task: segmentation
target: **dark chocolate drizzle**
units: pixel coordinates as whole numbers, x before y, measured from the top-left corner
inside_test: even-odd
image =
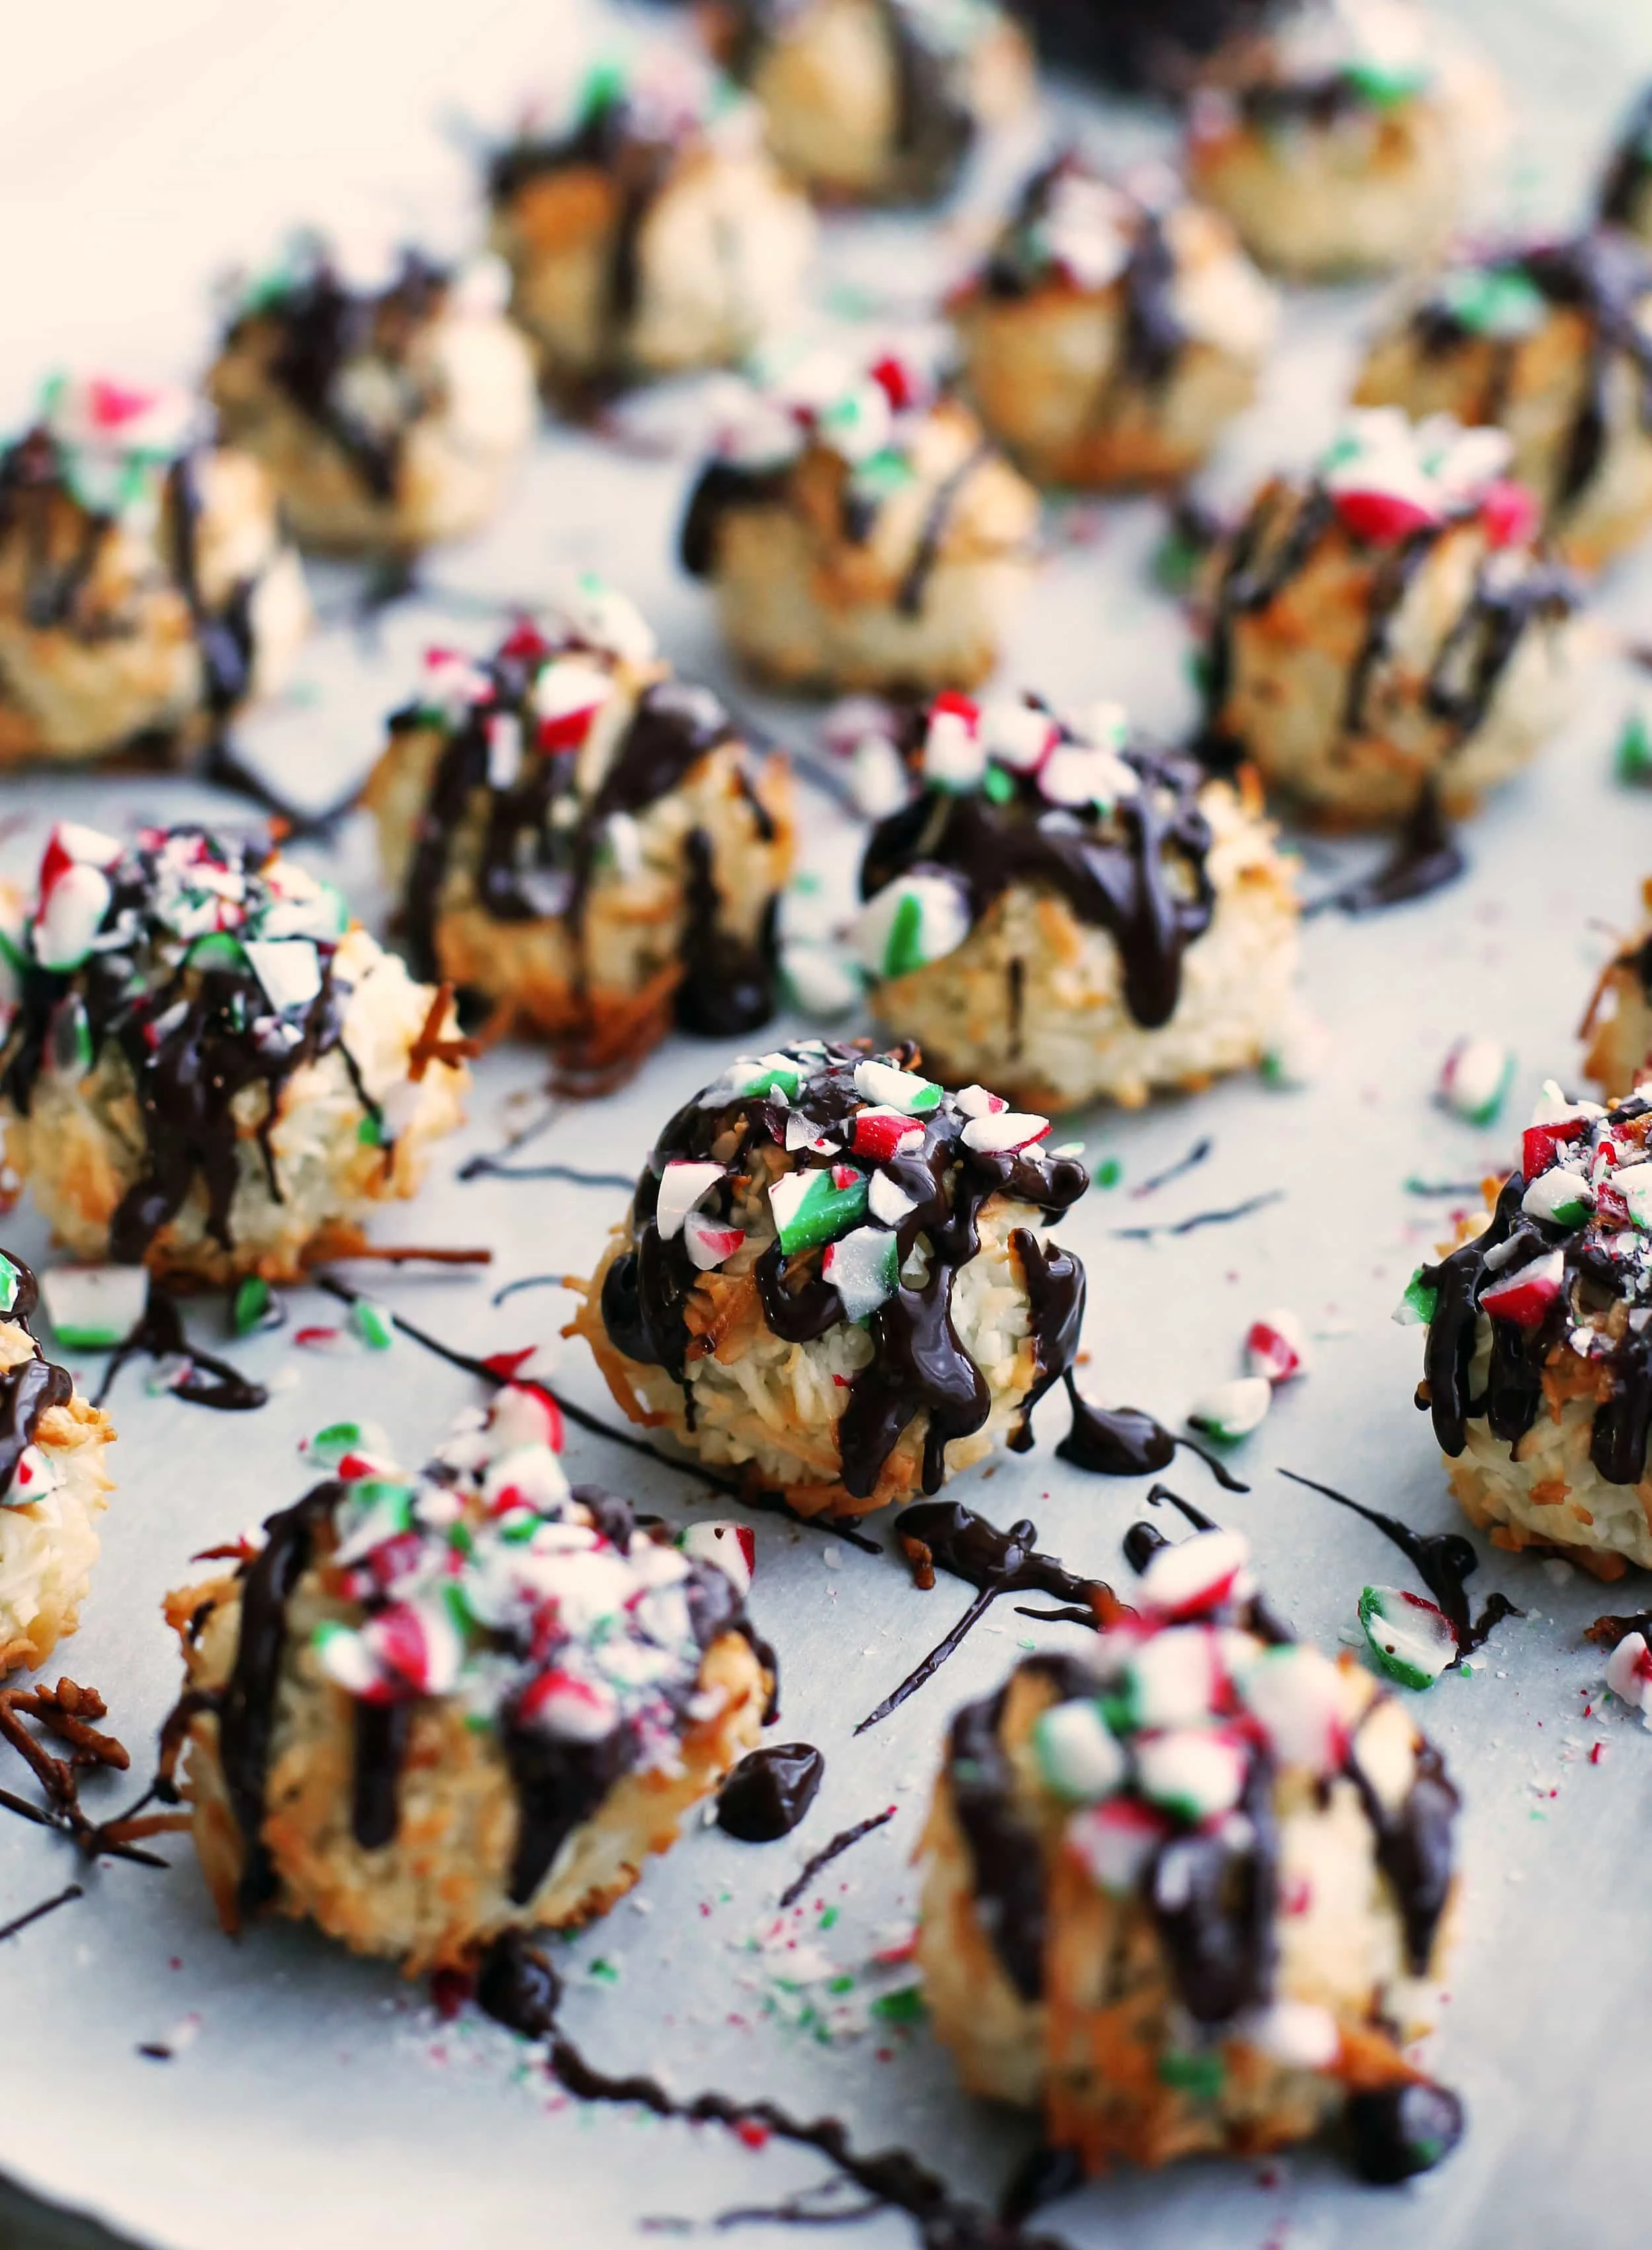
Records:
[[[1002,802],[981,791],[957,794],[921,784],[922,720],[910,760],[920,793],[873,830],[861,870],[861,895],[869,899],[897,877],[915,869],[945,868],[963,881],[975,922],[1006,889],[1018,883],[1054,892],[1082,922],[1108,930],[1121,955],[1125,1001],[1135,1021],[1151,1030],[1168,1022],[1179,999],[1182,955],[1209,927],[1215,899],[1206,865],[1212,832],[1197,800],[1206,776],[1194,759],[1134,744],[1119,754],[1138,776],[1141,788],[1105,817],[1052,809],[1040,796],[1035,777],[994,766],[1004,780]],[[1183,874],[1179,886],[1171,877],[1172,865]]]
[[[1428,896],[1455,882],[1468,868],[1466,857],[1445,816],[1433,780],[1425,782],[1395,840],[1393,851],[1376,869],[1305,905],[1308,916],[1331,909],[1358,916]]]
[[[494,920],[512,923],[561,920],[582,948],[584,914],[605,826],[617,815],[636,816],[681,786],[702,759],[736,739],[736,723],[710,691],[671,680],[646,688],[598,786],[587,799],[579,793],[576,749],[539,749],[532,695],[545,663],[583,645],[571,632],[550,640],[524,625],[483,668],[489,682],[488,695],[447,730],[420,814],[402,902],[402,928],[410,958],[422,976],[439,972],[439,926],[446,887],[461,839],[481,832],[472,881],[476,903]],[[733,1037],[757,1028],[773,1011],[777,944],[772,900],[753,943],[726,928],[715,874],[715,842],[695,827],[684,845],[686,924],[677,950],[682,966],[674,1005],[681,1027],[709,1036]],[[515,721],[522,733],[522,768],[508,783],[489,782],[489,728],[501,718]],[[436,723],[417,703],[391,718],[391,734]],[[745,804],[755,811],[759,836],[772,836],[772,825],[746,775]]]
[[[1426,1535],[1415,1531],[1401,1520],[1370,1508],[1317,1480],[1283,1468],[1279,1473],[1290,1480],[1310,1488],[1365,1518],[1386,1535],[1410,1560],[1450,1623],[1460,1656],[1472,1653],[1484,1643],[1496,1625],[1508,1617],[1524,1615],[1500,1592],[1492,1593],[1476,1619],[1471,1619],[1465,1582],[1479,1567],[1479,1556],[1469,1541],[1459,1532]]]
[[[109,1048],[122,1056],[130,1073],[145,1142],[146,1168],[128,1188],[109,1222],[109,1253],[116,1262],[140,1263],[155,1238],[176,1216],[198,1178],[206,1191],[208,1232],[223,1250],[234,1248],[230,1210],[239,1177],[240,1135],[232,1104],[244,1087],[262,1084],[267,1105],[258,1131],[270,1192],[279,1200],[282,1192],[270,1136],[285,1080],[335,1048],[342,1053],[369,1115],[377,1117],[341,1038],[348,992],[333,983],[335,939],[315,938],[321,969],[321,989],[301,1012],[274,1012],[245,955],[228,954],[211,939],[186,945],[158,920],[153,908],[162,847],[180,836],[199,835],[217,866],[256,884],[263,851],[184,823],[171,830],[148,830],[108,872],[112,896],[99,928],[104,941],[77,970],[58,971],[28,960],[21,973],[19,1006],[0,1059],[0,1093],[24,1116],[52,1043],[53,1022],[82,1011],[94,1065]]]
[[[1057,1458],[1084,1472],[1109,1476],[1138,1476],[1167,1467],[1179,1447],[1198,1455],[1223,1489],[1241,1493],[1249,1490],[1213,1453],[1191,1439],[1168,1431],[1144,1410],[1128,1406],[1108,1409],[1083,1398],[1077,1390],[1075,1374],[1069,1367],[1064,1377],[1073,1412],[1069,1432],[1056,1446]]]
[[[1071,1618],[1093,1625],[1109,1622],[1123,1612],[1111,1588],[1102,1581],[1078,1577],[1054,1556],[1036,1550],[1037,1526],[1025,1518],[1003,1531],[960,1501],[920,1501],[902,1511],[895,1534],[913,1568],[916,1584],[924,1591],[933,1585],[936,1566],[976,1587],[976,1598],[945,1636],[854,1730],[857,1736],[880,1722],[927,1683],[950,1658],[997,1599],[1006,1594],[1036,1592],[1070,1605]]]
[[[895,1816],[897,1809],[893,1804],[881,1812],[870,1816],[836,1834],[806,1861],[795,1879],[780,1895],[778,1904],[783,1911],[797,1902],[824,1867],[832,1863],[859,1841],[887,1825]]]
[[[853,1498],[870,1498],[890,1453],[916,1415],[926,1416],[920,1481],[925,1493],[937,1491],[945,1473],[945,1444],[980,1428],[990,1411],[985,1381],[959,1342],[950,1317],[953,1276],[978,1251],[980,1209],[994,1195],[1027,1201],[1053,1218],[1069,1207],[1088,1187],[1088,1173],[1075,1159],[1045,1156],[1035,1148],[1006,1153],[973,1151],[962,1138],[965,1119],[950,1099],[910,1123],[923,1135],[921,1147],[874,1166],[867,1157],[848,1159],[862,1170],[881,1170],[913,1202],[895,1232],[902,1265],[922,1233],[930,1244],[930,1273],[920,1288],[901,1285],[869,1317],[874,1357],[854,1378],[838,1430],[842,1483]],[[787,1117],[799,1113],[834,1136],[861,1105],[854,1071],[870,1053],[867,1043],[821,1045],[819,1054],[802,1059],[798,1098],[789,1108],[761,1097],[738,1097],[708,1109],[691,1101],[667,1125],[638,1184],[632,1210],[635,1244],[608,1267],[600,1308],[610,1342],[630,1360],[664,1368],[681,1382],[692,1411],[692,1385],[684,1380],[691,1349],[684,1308],[699,1279],[681,1232],[667,1242],[653,1220],[659,1183],[669,1161],[709,1159],[715,1148],[730,1177],[744,1151],[785,1144]],[[842,1317],[841,1300],[820,1275],[815,1252],[784,1257],[776,1242],[760,1259],[755,1280],[771,1330],[791,1342],[816,1337]],[[1076,1339],[1072,1305],[1082,1304],[1082,1276],[1075,1261],[1052,1251],[1029,1283],[1040,1389],[1061,1375]],[[726,1212],[733,1189],[726,1180],[702,1206]],[[834,1159],[797,1151],[796,1165],[811,1168]],[[909,1063],[914,1051],[902,1048],[894,1059]]]
[[[67,1404],[74,1392],[70,1373],[47,1360],[38,1348],[35,1355],[0,1374],[0,1500],[10,1492],[23,1453],[34,1439],[41,1418],[52,1408]],[[5,1253],[5,1262],[16,1278],[11,1307],[0,1318],[22,1328],[33,1338],[30,1323],[38,1308],[38,1287],[31,1268],[13,1255]]]
[[[1349,2095],[1345,2113],[1351,2161],[1359,2177],[1373,2184],[1393,2185],[1435,2167],[1455,2150],[1466,2127],[1462,2099],[1451,2088],[1424,2080]]]
[[[1599,212],[1602,223],[1638,230],[1647,224],[1646,198],[1652,183],[1652,87],[1649,87],[1638,99],[1631,111],[1612,156],[1601,187]]]
[[[108,1397],[118,1375],[134,1356],[148,1356],[158,1360],[186,1358],[188,1370],[172,1387],[169,1394],[187,1403],[219,1411],[253,1411],[267,1404],[269,1392],[219,1356],[190,1342],[184,1331],[181,1309],[176,1299],[151,1277],[142,1316],[112,1355],[95,1399],[100,1406]]]
[[[748,1753],[733,1767],[717,1794],[716,1824],[729,1835],[748,1843],[772,1842],[789,1833],[806,1816],[825,1776],[825,1760],[819,1750],[807,1743],[768,1744]]]
[[[319,244],[291,279],[259,293],[255,303],[236,315],[225,333],[225,349],[241,349],[254,337],[265,343],[264,372],[287,401],[334,443],[374,500],[391,503],[396,497],[406,430],[430,403],[414,394],[406,355],[415,334],[439,313],[451,280],[448,272],[413,250],[404,251],[394,280],[382,291],[352,289]],[[366,423],[340,395],[339,377],[349,364],[370,355],[394,368],[404,410],[393,424]],[[226,429],[234,437],[236,418],[232,407],[226,416]]]

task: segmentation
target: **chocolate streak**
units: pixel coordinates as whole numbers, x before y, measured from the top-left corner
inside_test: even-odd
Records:
[[[1458,1533],[1425,1535],[1414,1531],[1401,1520],[1364,1505],[1330,1487],[1283,1468],[1279,1473],[1290,1480],[1314,1490],[1365,1518],[1385,1534],[1410,1559],[1450,1623],[1460,1655],[1469,1653],[1484,1643],[1496,1625],[1508,1617],[1523,1615],[1500,1591],[1492,1593],[1477,1619],[1471,1621],[1465,1582],[1479,1567],[1479,1557],[1469,1539]]]
[[[806,1743],[771,1744],[749,1752],[736,1764],[723,1782],[717,1798],[716,1824],[727,1833],[743,1841],[755,1843],[776,1841],[796,1827],[807,1814],[825,1776],[825,1760],[819,1750]]]

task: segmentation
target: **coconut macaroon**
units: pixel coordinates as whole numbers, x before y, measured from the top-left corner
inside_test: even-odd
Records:
[[[1443,417],[1416,425],[1390,408],[1353,413],[1310,477],[1270,480],[1219,558],[1205,670],[1207,726],[1213,746],[1253,759],[1265,780],[1341,825],[1383,824],[1402,818],[1428,788],[1451,814],[1470,811],[1484,792],[1527,763],[1568,708],[1575,672],[1571,579],[1535,545],[1536,509],[1529,492],[1509,479],[1510,441],[1496,430],[1462,431]]]
[[[417,700],[391,720],[389,745],[367,784],[388,881],[402,901],[402,930],[416,970],[486,1000],[496,1020],[549,1037],[582,1066],[601,1068],[639,1057],[675,1023],[707,1036],[736,1037],[764,1023],[774,1008],[776,905],[792,864],[791,776],[783,758],[754,756],[723,705],[708,690],[671,679],[643,618],[623,596],[587,577],[543,627],[521,624],[487,664],[433,650]]]
[[[131,845],[66,822],[52,832],[31,904],[0,926],[0,963],[7,1026],[0,1053],[0,1115],[8,1160],[74,1255],[219,1282],[249,1273],[291,1280],[306,1262],[362,1242],[358,1220],[374,1203],[414,1194],[427,1164],[430,1143],[459,1123],[467,1076],[448,993],[421,986],[349,916],[340,893],[277,852],[195,826],[142,830]]]
[[[0,452],[0,766],[24,760],[86,759],[146,742],[178,751],[200,747],[244,704],[278,687],[288,674],[311,618],[299,557],[281,535],[269,481],[256,460],[211,438],[197,403],[178,389],[136,390],[103,379],[57,378],[45,385],[33,426]]]
[[[1369,351],[1355,395],[1362,404],[1400,407],[1414,418],[1446,412],[1465,424],[1495,424],[1510,436],[1511,473],[1538,497],[1547,532],[1560,555],[1579,568],[1593,570],[1652,531],[1652,426],[1646,407],[1652,384],[1652,250],[1626,235],[1603,230],[1567,241],[1501,250],[1455,261],[1434,277]]]
[[[752,103],[676,52],[629,72],[607,65],[591,72],[568,117],[548,131],[528,126],[490,158],[487,179],[494,245],[511,271],[511,310],[534,345],[545,388],[577,405],[631,383],[736,362],[795,315],[814,241],[814,218],[803,195],[782,177],[763,146],[762,119]]]
[[[1266,266],[1311,279],[1423,263],[1436,252],[1455,225],[1470,183],[1502,139],[1505,113],[1494,78],[1438,23],[1408,0],[1303,0],[1220,51],[1202,71],[1188,114],[1185,160],[1193,190],[1230,217],[1253,254]]]
[[[1396,2181],[1440,2161],[1461,2136],[1462,2107],[1402,2052],[1431,2020],[1449,1936],[1455,1791],[1406,1708],[1354,1661],[1294,1641],[1255,1596],[1242,1537],[1211,1528],[1172,1545],[1144,1522],[1128,1535],[1125,1549],[1141,1574],[1138,1612],[1105,1630],[1086,1653],[1026,1659],[996,1694],[964,1708],[954,1720],[920,1853],[928,1860],[916,1943],[931,2020],[971,2092],[1040,2110],[1046,2148],[1094,2174],[1121,2158],[1154,2166],[1196,2153],[1257,2154],[1301,2139],[1344,2113],[1356,2162],[1369,2178]]]
[[[628,1502],[563,1475],[559,1413],[545,1392],[508,1385],[491,1407],[465,1414],[422,1474],[401,1471],[375,1432],[349,1421],[328,1427],[307,1450],[327,1480],[266,1523],[263,1544],[232,1572],[173,1592],[164,1606],[183,1648],[186,1688],[163,1736],[170,1757],[187,1741],[185,1784],[197,1851],[224,1926],[232,1932],[266,1911],[309,1919],[358,1952],[401,1958],[408,1972],[473,1969],[487,1943],[508,1930],[570,1927],[605,1911],[636,1883],[647,1856],[670,1849],[682,1816],[756,1741],[775,1689],[774,1659],[746,1622],[742,1548],[690,1531],[682,1548],[638,1527]],[[726,1549],[740,1584],[715,1560]]]
[[[1031,575],[1038,502],[1033,490],[985,441],[974,413],[894,354],[863,367],[822,349],[778,358],[730,397],[715,452],[699,473],[681,528],[682,567],[713,585],[723,632],[735,654],[758,676],[782,687],[929,691],[972,686],[994,667],[1002,635]]]
[[[1602,970],[1591,995],[1579,1033],[1586,1044],[1582,1066],[1586,1076],[1607,1097],[1627,1095],[1652,1077],[1652,920]],[[1642,886],[1642,901],[1649,915],[1652,915],[1652,881]]]
[[[1623,229],[1652,248],[1652,86],[1649,86],[1634,106],[1612,154],[1602,184],[1598,215],[1602,224]]]
[[[79,1393],[69,1373],[45,1358],[30,1327],[39,1304],[35,1274],[21,1260],[0,1252],[0,1672],[43,1664],[62,1637],[74,1632],[100,1545],[94,1525],[115,1482],[106,1468],[106,1450],[116,1439],[111,1419]]]
[[[916,1073],[915,1047],[876,1056],[867,1044],[809,1041],[759,1057],[742,1057],[667,1123],[569,1331],[588,1341],[615,1398],[632,1420],[667,1430],[707,1462],[743,1468],[753,1486],[780,1493],[798,1512],[860,1514],[927,1494],[1005,1442],[1024,1448],[1032,1405],[1073,1362],[1085,1299],[1082,1266],[1036,1232],[1084,1193],[1089,1175],[1071,1155],[1041,1149],[1047,1119],[1013,1112],[979,1086],[954,1096]]]
[[[930,203],[951,188],[980,131],[1027,107],[1033,91],[1030,58],[1023,34],[992,0],[701,0],[700,14],[714,52],[733,77],[749,87],[762,109],[770,148],[788,174],[824,198],[895,204]]]
[[[1202,1088],[1220,1073],[1255,1064],[1269,1050],[1291,1004],[1299,909],[1293,880],[1248,772],[1238,789],[1208,776],[1192,758],[1132,743],[1121,707],[1102,704],[1076,722],[1060,720],[1035,698],[972,701],[950,694],[916,717],[908,736],[912,799],[874,827],[864,856],[856,942],[879,1020],[920,1042],[930,1066],[950,1085],[980,1079],[1029,1108],[1068,1110],[1103,1096],[1136,1107],[1156,1087]]]
[[[508,281],[496,259],[482,259],[456,272],[412,252],[355,273],[321,237],[296,238],[281,266],[238,286],[207,387],[227,436],[265,463],[294,533],[305,546],[340,554],[404,555],[475,532],[496,513],[536,424],[537,406],[530,353],[503,310]]]
[[[1523,1138],[1520,1163],[1458,1248],[1416,1272],[1395,1318],[1426,1322],[1425,1376],[1416,1395],[1448,1460],[1451,1487],[1469,1520],[1503,1548],[1559,1550],[1603,1578],[1621,1576],[1628,1562],[1652,1569],[1652,1473],[1647,1456],[1652,1411],[1652,1086],[1606,1106],[1566,1101],[1551,1081]]]
[[[1276,322],[1276,299],[1242,252],[1227,220],[1182,197],[1170,174],[1144,176],[1133,188],[1114,183],[1069,152],[1041,169],[1024,186],[983,267],[949,303],[961,351],[963,378],[989,431],[1039,482],[1096,487],[1182,480],[1205,459],[1227,423],[1249,403]]]

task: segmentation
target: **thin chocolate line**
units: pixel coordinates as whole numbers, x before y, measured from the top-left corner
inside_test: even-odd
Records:
[[[585,1171],[578,1168],[561,1163],[515,1167],[487,1156],[479,1156],[467,1160],[456,1177],[464,1181],[487,1177],[519,1181],[556,1180],[580,1186],[630,1193],[635,1191],[636,1174],[625,1175]]]
[[[84,1896],[84,1889],[79,1883],[71,1883],[58,1894],[29,1909],[0,1928],[0,1942],[9,1939],[24,1929],[62,1907]]]
[[[570,1285],[570,1277],[558,1273],[544,1273],[522,1277],[501,1287],[490,1300],[490,1305],[496,1308],[515,1294],[545,1286],[566,1289]]]
[[[1213,1138],[1205,1136],[1197,1141],[1181,1158],[1129,1191],[1130,1199],[1142,1199],[1194,1169],[1207,1159],[1213,1151]]]
[[[822,1868],[841,1855],[861,1839],[886,1825],[895,1816],[898,1807],[892,1804],[881,1813],[868,1818],[840,1832],[810,1859],[779,1898],[778,1908],[784,1911],[796,1902]]]
[[[1198,1212],[1173,1223],[1110,1230],[1114,1239],[1145,1242],[1158,1237],[1181,1237],[1206,1226],[1231,1223],[1283,1199],[1283,1190],[1273,1190],[1248,1198],[1235,1206]]]

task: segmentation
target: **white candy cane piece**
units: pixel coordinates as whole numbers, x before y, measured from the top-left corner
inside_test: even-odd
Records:
[[[1146,1737],[1136,1743],[1137,1777],[1144,1797],[1183,1819],[1193,1823],[1208,1819],[1234,1808],[1243,1793],[1248,1762],[1244,1747],[1227,1736],[1202,1729],[1184,1728]]]
[[[1189,1538],[1156,1549],[1141,1577],[1141,1598],[1145,1607],[1172,1618],[1191,1617],[1220,1605],[1241,1589],[1248,1563],[1248,1544],[1241,1533],[1219,1529],[1196,1532]]]
[[[1129,1797],[1116,1797],[1079,1813],[1067,1826],[1065,1846],[1078,1860],[1097,1888],[1113,1897],[1133,1894],[1166,1833],[1165,1820],[1151,1808]]]
[[[1003,1110],[971,1119],[963,1128],[962,1139],[965,1146],[980,1153],[1010,1153],[1029,1146],[1048,1135],[1050,1120],[1034,1114]]]
[[[688,1211],[682,1222],[683,1239],[689,1260],[697,1271],[705,1272],[718,1269],[738,1251],[746,1238],[743,1230],[715,1219],[697,1209]]]
[[[65,867],[52,884],[35,918],[34,952],[42,967],[64,971],[76,968],[86,958],[113,896],[110,883],[101,869],[87,862],[75,861]]]
[[[1348,1747],[1351,1692],[1337,1666],[1317,1649],[1303,1643],[1269,1648],[1246,1667],[1239,1685],[1242,1701],[1266,1733],[1276,1762],[1324,1777],[1341,1770]]]
[[[1282,1308],[1264,1315],[1252,1323],[1246,1340],[1247,1361],[1250,1374],[1276,1385],[1308,1371],[1310,1357],[1303,1326],[1296,1315]]]
[[[750,1526],[730,1521],[707,1521],[691,1524],[680,1535],[678,1544],[685,1555],[722,1570],[742,1597],[750,1591],[755,1572],[756,1556],[755,1535]]]
[[[1128,1769],[1124,1750],[1105,1723],[1099,1704],[1092,1699],[1080,1699],[1054,1705],[1040,1713],[1033,1729],[1033,1748],[1043,1780],[1059,1795],[1075,1803],[1093,1803],[1109,1796],[1121,1786]]]
[[[673,1161],[667,1163],[660,1182],[655,1210],[655,1221],[661,1240],[671,1240],[681,1231],[687,1214],[722,1182],[726,1175],[722,1165],[712,1162]]]
[[[1631,1708],[1652,1717],[1652,1653],[1643,1634],[1637,1631],[1627,1633],[1609,1653],[1606,1673],[1607,1685],[1614,1694]]]
[[[1187,1413],[1188,1425],[1223,1444],[1235,1442],[1255,1431],[1267,1416],[1272,1398],[1272,1385],[1265,1377],[1253,1375],[1215,1385],[1195,1400]]]

